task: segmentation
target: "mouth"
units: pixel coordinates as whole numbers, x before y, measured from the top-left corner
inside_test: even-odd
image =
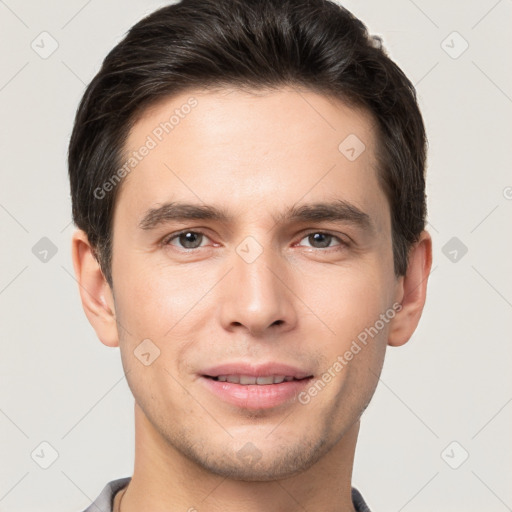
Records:
[[[255,385],[262,386],[275,384],[279,384],[283,382],[300,381],[311,377],[297,378],[292,376],[276,375],[263,376],[245,375],[222,375],[214,376],[204,375],[204,377],[220,382],[226,382],[243,385]]]
[[[297,398],[298,393],[305,388],[313,378],[313,374],[292,366],[274,363],[269,363],[258,365],[239,363],[237,364],[227,364],[203,370],[200,375],[201,381],[216,398],[242,409],[269,409],[285,404],[291,405]]]

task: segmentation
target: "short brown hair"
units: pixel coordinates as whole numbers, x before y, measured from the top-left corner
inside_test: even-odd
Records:
[[[345,8],[329,0],[183,0],[179,3],[161,8],[136,23],[106,57],[100,70],[88,86],[78,107],[69,146],[68,163],[71,190],[73,220],[87,235],[106,279],[111,287],[112,218],[119,186],[99,199],[95,193],[120,167],[126,139],[135,122],[150,105],[184,90],[198,87],[221,86],[268,89],[289,85],[302,87],[337,97],[350,105],[361,107],[371,113],[376,122],[378,141],[379,180],[390,204],[395,276],[405,275],[409,251],[424,228],[426,216],[425,173],[427,140],[414,86],[397,65],[389,58],[378,37],[369,35],[365,25]]]

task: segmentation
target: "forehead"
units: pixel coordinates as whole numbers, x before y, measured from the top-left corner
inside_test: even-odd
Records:
[[[236,143],[241,150],[249,148],[272,148],[286,142],[287,146],[296,146],[299,151],[301,143],[322,140],[337,143],[348,135],[355,135],[368,146],[374,146],[374,119],[368,111],[350,106],[338,99],[308,90],[284,87],[271,90],[247,90],[220,88],[209,90],[191,90],[160,100],[143,111],[129,134],[125,147],[127,151],[138,147],[149,136],[161,147],[192,135],[200,136],[207,151],[212,151],[214,145],[229,146],[234,153]],[[337,144],[333,149],[338,150]]]
[[[131,210],[140,212],[172,199],[187,199],[210,204],[229,205],[237,212],[258,208],[260,216],[264,207],[272,216],[279,215],[279,204],[287,207],[300,201],[334,198],[350,199],[357,206],[372,211],[377,217],[380,209],[388,207],[378,184],[375,157],[376,140],[371,116],[366,112],[349,107],[339,100],[310,91],[284,88],[270,91],[244,91],[233,89],[210,91],[190,90],[160,101],[147,109],[134,125],[125,143],[125,162],[132,161],[119,194],[116,206],[124,201],[129,202]]]

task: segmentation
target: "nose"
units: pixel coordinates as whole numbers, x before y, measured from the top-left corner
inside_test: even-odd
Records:
[[[296,304],[298,300],[293,291],[293,276],[288,264],[284,261],[270,248],[264,248],[260,254],[252,261],[242,252],[234,252],[231,262],[233,268],[227,277],[222,295],[221,316],[221,321],[225,329],[233,331],[237,329],[246,329],[250,334],[258,336],[285,332],[295,327],[297,320]],[[256,250],[251,246],[252,251]]]

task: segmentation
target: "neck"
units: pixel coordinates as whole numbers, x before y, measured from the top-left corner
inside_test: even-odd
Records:
[[[351,481],[353,461],[359,426],[359,422],[353,425],[329,452],[306,470],[284,479],[268,481],[243,481],[231,479],[212,473],[188,458],[163,439],[148,420],[139,406],[135,403],[135,460],[133,476],[123,496],[121,512],[136,512],[142,510],[157,510],[198,512],[205,509],[211,512],[261,512],[271,510],[294,512],[298,509],[331,512],[354,512],[351,497]]]

